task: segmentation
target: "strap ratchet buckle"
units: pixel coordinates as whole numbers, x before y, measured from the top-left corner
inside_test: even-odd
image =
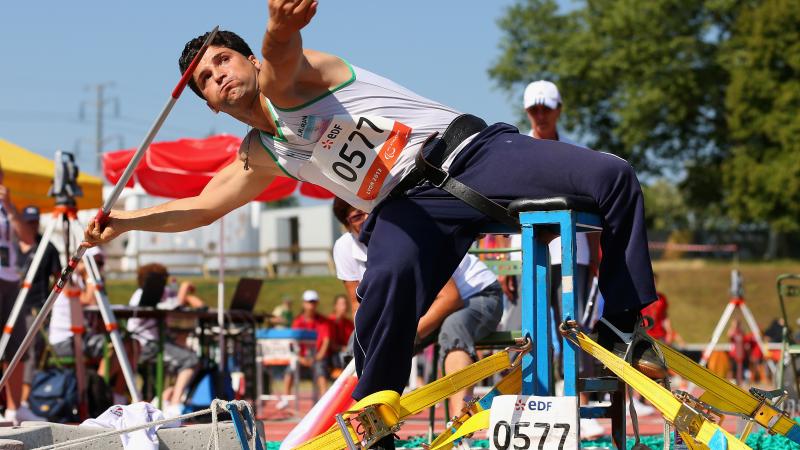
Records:
[[[399,431],[402,422],[392,425],[385,423],[376,405],[370,405],[360,410],[352,411],[346,411],[336,415],[336,421],[339,428],[343,435],[349,450],[364,450],[369,448],[383,438]],[[349,425],[362,439],[357,442],[354,441],[348,429]],[[349,415],[345,419],[344,415]]]
[[[781,418],[785,417],[792,420],[791,416],[784,410],[778,408],[788,396],[788,391],[781,389],[767,391],[756,388],[752,388],[748,391],[759,401],[759,404],[753,412],[750,420],[753,420],[759,416],[768,416],[767,423],[765,427],[770,434],[776,434],[777,432],[774,428]]]
[[[674,397],[682,403],[681,408],[675,420],[675,426],[680,429],[678,423],[679,419],[685,422],[681,425],[690,425],[695,423],[698,419],[700,424],[702,424],[702,418],[718,425],[722,423],[726,413],[704,402],[698,398],[682,390],[677,390],[673,392]],[[687,415],[694,416],[688,422],[680,417]],[[697,429],[699,432],[699,424]]]

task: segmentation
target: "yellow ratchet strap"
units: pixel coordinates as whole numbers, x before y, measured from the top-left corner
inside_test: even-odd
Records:
[[[648,400],[662,415],[668,422],[675,426],[688,445],[695,441],[712,450],[741,450],[751,448],[710,420],[704,415],[678,400],[671,392],[589,338],[572,323],[562,324],[562,333],[571,341],[604,364],[609,369]]]
[[[751,417],[754,421],[762,426],[771,433],[778,433],[797,443],[800,443],[800,425],[787,414],[771,404],[765,398],[759,398],[737,386],[718,376],[706,368],[697,364],[689,358],[664,343],[657,342],[669,369],[677,373],[705,390],[699,400],[724,412],[736,413]]]
[[[490,409],[494,397],[501,395],[519,394],[521,391],[521,367],[517,366],[499,381],[494,387],[476,402],[470,405],[468,411],[463,413],[452,421],[445,431],[440,434],[437,438],[430,443],[430,450],[448,450],[452,447],[452,443],[462,437],[489,426],[488,418],[487,417],[484,428],[477,428],[467,432],[462,432],[463,427],[470,423],[481,423],[472,419],[477,415]]]
[[[490,415],[491,409],[482,410],[473,415],[457,428],[456,432],[437,444],[432,443],[429,450],[445,450],[450,448],[453,446],[453,442],[478,431],[488,429],[490,425]]]
[[[396,425],[408,416],[412,416],[454,394],[494,374],[518,365],[521,358],[517,357],[512,365],[510,351],[527,352],[530,348],[530,340],[525,345],[518,347],[512,347],[496,353],[477,362],[459,371],[441,378],[433,382],[400,396],[396,401],[391,399],[388,393],[398,394],[392,391],[384,391],[368,396],[349,409],[355,411],[367,406],[383,403],[396,413],[397,417],[393,423],[385,423],[390,426]],[[298,446],[293,450],[337,450],[346,448],[347,444],[338,426],[334,425],[326,432]],[[360,441],[352,427],[348,428],[355,442]],[[353,414],[347,414],[344,418],[349,418]],[[369,400],[369,404],[363,403]]]

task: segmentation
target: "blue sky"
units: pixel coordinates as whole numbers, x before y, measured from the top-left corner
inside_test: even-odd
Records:
[[[0,137],[52,158],[54,150],[77,151],[83,172],[95,173],[95,91],[89,87],[98,83],[114,83],[106,89],[105,150],[137,147],[166,101],[178,79],[177,58],[186,41],[217,25],[240,33],[257,53],[267,19],[266,2],[152,1],[123,2],[89,0],[77,2],[13,2],[4,6],[0,21],[0,52],[3,56],[0,77]],[[487,70],[499,56],[500,31],[496,22],[513,0],[426,1],[416,0],[401,2],[355,1],[322,1],[314,21],[303,31],[305,46],[341,55],[354,64],[382,74],[426,96],[466,112],[476,113],[489,121],[516,122],[521,94],[510,99],[488,79]],[[161,140],[204,136],[212,132],[244,135],[245,126],[229,118],[213,115],[187,88],[156,139]],[[115,102],[119,103],[119,116],[115,112]]]

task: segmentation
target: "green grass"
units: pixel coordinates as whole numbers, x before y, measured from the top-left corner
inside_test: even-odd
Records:
[[[265,279],[254,311],[268,313],[279,304],[284,296],[289,296],[293,301],[293,308],[296,313],[300,311],[302,292],[307,289],[314,289],[319,293],[321,300],[319,309],[321,313],[328,314],[332,309],[334,295],[346,293],[341,281],[331,276],[315,276],[311,277],[285,277],[277,279]],[[179,281],[191,281],[196,287],[196,295],[202,299],[211,307],[217,307],[217,279],[197,277],[179,277]],[[135,280],[110,280],[105,284],[112,304],[127,304],[131,295],[137,288]],[[228,306],[234,291],[238,277],[226,277],[225,282],[225,305]]]
[[[710,262],[701,260],[657,261],[653,266],[659,277],[658,290],[666,295],[670,304],[670,316],[675,328],[687,342],[708,342],[717,323],[730,299],[730,272],[735,267],[732,263]],[[763,331],[772,320],[780,315],[780,307],[776,287],[776,276],[785,273],[800,273],[800,261],[781,261],[766,263],[741,263],[738,267],[743,277],[744,295],[745,302]],[[800,304],[787,303],[787,311],[791,323],[800,316]],[[733,317],[741,317],[738,312]],[[721,340],[726,341],[725,334]]]
[[[659,277],[658,290],[666,295],[670,303],[670,316],[676,329],[687,342],[708,342],[715,326],[730,298],[730,274],[733,264],[700,260],[656,261],[654,268]],[[744,278],[745,301],[763,330],[772,319],[781,315],[775,285],[776,276],[785,273],[800,273],[800,261],[781,261],[768,263],[743,263],[738,266]],[[342,283],[330,275],[310,277],[289,277],[265,280],[255,311],[269,312],[287,295],[294,300],[293,307],[296,313],[301,310],[301,294],[306,289],[316,289],[321,297],[320,311],[325,314],[331,311],[333,296],[345,293]],[[136,287],[133,280],[113,280],[106,283],[112,303],[126,303]],[[210,306],[216,306],[217,292],[217,280],[199,278],[181,278],[193,282],[197,287],[197,293]],[[225,282],[226,305],[230,302],[237,278],[229,277]],[[791,322],[800,316],[800,302],[789,305],[788,311]]]

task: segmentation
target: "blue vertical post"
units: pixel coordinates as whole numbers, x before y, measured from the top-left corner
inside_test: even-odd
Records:
[[[536,272],[535,303],[535,328],[536,332],[534,342],[537,358],[536,377],[537,381],[534,391],[534,395],[546,396],[554,394],[552,378],[553,362],[551,350],[553,346],[550,322],[550,307],[548,299],[549,293],[548,259],[548,246],[534,240],[536,264],[535,268]]]
[[[561,264],[562,272],[561,293],[562,291],[560,322],[577,319],[575,313],[576,308],[575,287],[578,280],[576,276],[577,272],[576,249],[576,229],[575,214],[570,211],[562,211],[560,217],[561,250],[562,258]],[[565,339],[562,351],[564,376],[564,396],[577,396],[578,355],[576,347],[569,341]]]
[[[523,356],[522,375],[522,395],[554,395],[554,386],[552,376],[553,361],[551,352],[552,346],[551,323],[549,301],[548,250],[547,245],[536,241],[537,225],[556,223],[551,212],[527,212],[521,214],[523,263],[522,283],[522,333],[532,337],[534,348],[532,355]]]
[[[521,220],[522,262],[522,277],[520,281],[522,309],[521,331],[524,338],[526,336],[533,340],[535,334],[534,320],[534,284],[526,280],[534,280],[535,265],[534,238],[534,230],[531,224]],[[522,379],[521,394],[526,395],[532,395],[534,392],[534,369],[537,365],[536,352],[530,352],[523,355],[522,364]]]

